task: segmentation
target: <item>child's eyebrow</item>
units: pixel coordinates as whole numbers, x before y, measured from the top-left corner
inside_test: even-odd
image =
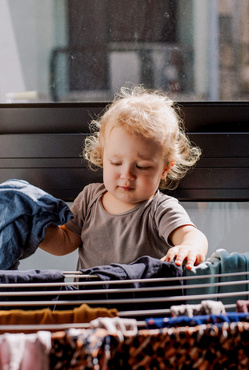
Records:
[[[153,159],[156,157],[153,157],[141,154],[138,153],[137,156],[139,160],[145,160],[143,161],[153,162]]]
[[[138,158],[142,160],[149,161],[153,161],[153,158],[142,155],[138,155]]]
[[[108,156],[108,159],[119,159],[123,157],[120,155],[118,155],[110,153]]]

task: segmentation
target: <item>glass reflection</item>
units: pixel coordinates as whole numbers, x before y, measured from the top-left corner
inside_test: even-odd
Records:
[[[249,32],[248,28],[249,0],[157,0],[63,0],[0,0],[0,68],[1,74],[0,103],[22,102],[79,101],[104,101],[112,99],[114,93],[123,85],[129,83],[143,83],[147,88],[163,89],[175,100],[181,101],[202,100],[247,100],[249,92]]]

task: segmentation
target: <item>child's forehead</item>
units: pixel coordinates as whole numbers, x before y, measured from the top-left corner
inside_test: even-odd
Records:
[[[122,124],[115,123],[113,124],[109,123],[106,127],[104,135],[105,135],[105,140],[107,139],[118,138],[126,135],[126,139],[130,137],[130,138],[138,140],[150,139],[150,135],[145,135],[141,132],[137,131],[135,128],[129,127],[131,126],[124,123]]]
[[[114,150],[119,151],[119,150],[129,148],[136,152],[140,147],[140,151],[143,151],[143,155],[142,153],[140,157],[148,155],[144,153],[150,152],[154,149],[154,152],[160,152],[164,149],[162,143],[152,137],[141,134],[127,130],[126,126],[117,126],[119,127],[113,126],[106,134],[104,141],[104,147],[110,150]]]
[[[132,136],[134,135],[135,136],[140,137],[149,138],[153,137],[153,132],[150,132],[150,130],[144,122],[137,122],[128,117],[127,119],[121,118],[123,119],[118,119],[112,118],[105,122],[104,129],[102,132],[107,138],[113,131],[120,129]]]

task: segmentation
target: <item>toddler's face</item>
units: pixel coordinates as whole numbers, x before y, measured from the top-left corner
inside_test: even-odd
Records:
[[[103,173],[104,183],[107,190],[112,196],[113,201],[117,200],[131,207],[135,206],[140,203],[153,197],[158,188],[161,179],[165,178],[167,173],[162,156],[162,149],[160,145],[152,140],[128,132],[125,127],[117,127],[106,131],[105,136],[103,155]]]

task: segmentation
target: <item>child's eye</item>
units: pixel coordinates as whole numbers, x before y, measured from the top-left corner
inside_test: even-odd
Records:
[[[111,165],[115,166],[119,166],[123,163],[119,162],[111,162],[113,161],[109,162],[111,163]]]
[[[146,166],[148,167],[136,165],[137,168],[142,170],[146,170],[150,167]]]

